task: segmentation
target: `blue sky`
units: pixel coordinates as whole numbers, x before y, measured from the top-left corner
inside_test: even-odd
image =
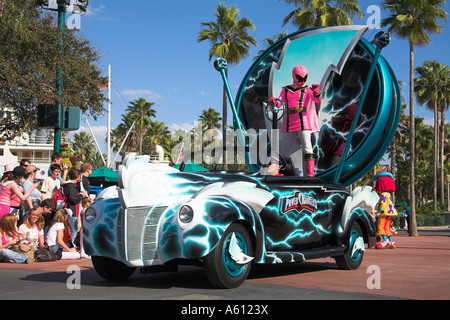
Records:
[[[290,34],[298,29],[289,24],[283,27],[282,22],[285,16],[296,8],[277,0],[235,0],[231,1],[197,0],[190,1],[174,0],[169,2],[155,1],[146,1],[90,0],[87,14],[81,17],[81,33],[98,49],[102,56],[100,67],[107,76],[107,66],[111,64],[112,78],[111,97],[112,127],[119,125],[123,114],[130,101],[142,97],[156,104],[152,107],[157,111],[157,120],[164,123],[171,129],[182,128],[189,129],[200,116],[203,109],[214,108],[221,113],[222,107],[222,80],[219,73],[213,67],[213,61],[208,61],[209,42],[198,43],[196,39],[201,28],[200,23],[214,20],[214,15],[218,2],[236,5],[240,10],[241,17],[249,17],[257,28],[250,33],[258,42],[258,47],[253,47],[250,56],[239,64],[229,66],[229,81],[234,97],[244,76],[252,63],[252,59],[263,46],[262,39],[287,30]],[[440,63],[450,65],[450,22],[442,23],[443,29],[442,35],[433,35],[431,44],[424,47],[415,47],[415,67],[427,60],[436,60]],[[398,79],[407,82],[409,78],[409,47],[407,41],[393,37],[390,45],[383,49],[382,54],[391,65]],[[97,139],[103,149],[106,130],[106,116],[95,121],[88,119]],[[359,0],[361,10],[367,15],[361,20],[354,20],[354,24],[367,24],[367,19],[373,12],[365,13],[370,5],[379,5],[380,1]],[[416,104],[415,115],[429,119],[428,123],[432,124],[433,113]],[[374,29],[369,31],[363,36],[371,40],[378,30]],[[403,88],[407,101],[409,89],[406,84]],[[82,130],[88,130],[82,115]],[[450,4],[446,4],[445,10],[450,13]],[[381,10],[381,19],[387,15]]]

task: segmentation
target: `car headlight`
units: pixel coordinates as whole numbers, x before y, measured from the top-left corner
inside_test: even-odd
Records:
[[[85,211],[84,215],[87,222],[92,222],[96,219],[97,215],[97,213],[94,207],[90,206],[85,210]]]
[[[184,223],[188,223],[192,221],[194,213],[193,209],[188,205],[183,205],[179,210],[179,217],[180,221]]]

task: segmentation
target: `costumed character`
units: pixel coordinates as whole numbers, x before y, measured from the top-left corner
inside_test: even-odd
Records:
[[[290,158],[290,148],[295,139],[299,136],[302,145],[306,170],[306,175],[310,177],[314,177],[315,161],[315,157],[313,151],[311,139],[312,134],[319,131],[317,121],[317,112],[315,104],[321,101],[319,85],[314,83],[311,87],[305,86],[308,75],[308,70],[303,66],[299,65],[294,67],[292,72],[293,84],[283,87],[280,95],[278,99],[282,101],[286,107],[286,112],[284,128],[285,133],[281,147],[281,152],[283,156]],[[275,97],[270,97],[269,103],[276,106],[277,102]]]
[[[392,216],[396,216],[398,214],[393,202],[391,193],[395,192],[395,183],[392,174],[385,172],[380,172],[374,176],[375,186],[375,191],[380,194],[380,199],[376,207],[377,223],[377,236],[381,236],[381,241],[376,244],[375,249],[386,249],[388,248],[393,249],[397,248],[395,242],[393,242],[392,237],[395,233],[391,230]]]

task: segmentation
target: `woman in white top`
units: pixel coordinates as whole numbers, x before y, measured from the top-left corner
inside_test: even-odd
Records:
[[[43,229],[45,225],[45,222],[43,217],[37,209],[31,209],[26,218],[24,222],[19,228],[19,233],[24,235],[26,241],[30,241],[36,248],[38,244],[42,248],[44,248],[44,233]]]
[[[66,209],[61,209],[56,211],[52,221],[52,224],[47,232],[46,241],[51,250],[52,250],[56,253],[60,247],[63,250],[61,259],[79,259],[80,255],[77,251],[75,247],[69,248],[69,247],[64,240],[64,235],[65,231],[68,227],[68,215]]]

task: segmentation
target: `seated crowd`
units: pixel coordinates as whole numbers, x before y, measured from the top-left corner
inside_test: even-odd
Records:
[[[60,153],[54,153],[47,177],[39,190],[39,182],[34,183],[38,169],[27,160],[22,160],[19,166],[11,165],[6,165],[0,184],[0,262],[31,263],[35,261],[33,253],[39,249],[47,249],[53,251],[60,259],[72,259],[89,258],[84,252],[82,244],[82,220],[84,211],[92,202],[90,196],[90,186],[87,178],[93,169],[89,163],[84,163],[79,171],[73,165],[69,170],[67,165],[62,164],[62,157]],[[56,199],[60,189],[64,192],[61,202]],[[27,253],[23,252],[26,247]]]

